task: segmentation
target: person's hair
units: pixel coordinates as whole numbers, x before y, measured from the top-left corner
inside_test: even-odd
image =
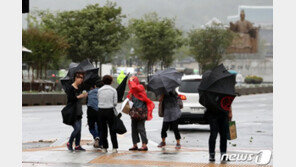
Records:
[[[97,84],[93,84],[89,87],[92,89],[94,89],[96,85]]]
[[[103,83],[106,85],[111,85],[111,84],[113,80],[112,76],[108,75],[105,75],[103,78]]]
[[[81,75],[85,76],[85,72],[83,71],[77,71],[76,73],[75,71],[74,78],[74,80],[77,76]]]
[[[169,92],[169,96],[178,97],[178,95],[176,91],[175,90],[174,88],[173,90]]]
[[[101,88],[104,84],[103,81],[96,81],[96,84],[97,88]]]

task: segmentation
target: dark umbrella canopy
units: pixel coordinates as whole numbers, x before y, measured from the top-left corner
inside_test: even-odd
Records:
[[[116,87],[118,97],[118,101],[119,103],[123,101],[122,99],[123,99],[126,87],[127,80],[129,76],[129,73],[128,73],[121,83],[120,82],[120,86],[119,84],[117,88]]]
[[[171,91],[173,90],[181,84],[181,82],[182,74],[172,68],[168,69],[156,72],[154,75],[153,74],[149,80],[148,86],[148,90],[149,90],[153,91],[156,95],[157,96],[161,94],[167,94]]]
[[[208,109],[212,110],[229,111],[229,110],[234,99],[236,95],[235,90],[235,74],[232,74],[227,71],[223,64],[221,64],[210,71],[206,71],[203,75],[202,80],[198,89],[200,95],[199,102]]]
[[[75,68],[79,65],[76,63],[72,63],[74,62],[70,63],[67,75],[63,78],[60,80],[62,85],[62,87],[66,92],[66,89],[70,87],[74,80],[73,79],[76,69]]]
[[[67,74],[66,77],[62,78],[61,81],[62,86],[64,90],[65,90],[71,86],[71,85],[74,81],[74,76],[75,72],[79,71],[83,71],[85,72],[84,81],[81,87],[81,89],[83,89],[87,90],[99,79],[98,72],[98,68],[94,67],[92,63],[87,59],[78,64],[76,63],[72,63],[69,65],[69,69]]]
[[[229,73],[226,69],[223,64],[221,64],[213,69],[212,71],[206,71],[203,75],[202,80],[198,89],[200,91],[208,91],[210,92],[223,94],[235,96],[236,95],[235,90],[235,74],[233,74]]]

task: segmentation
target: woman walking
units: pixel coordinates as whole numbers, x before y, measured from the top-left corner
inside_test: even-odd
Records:
[[[101,138],[103,145],[103,147],[102,152],[106,153],[108,148],[108,139],[107,141],[108,132],[107,125],[109,128],[110,134],[113,147],[113,153],[116,153],[118,148],[118,143],[116,133],[113,129],[114,119],[116,115],[115,114],[115,108],[117,104],[118,99],[117,98],[117,91],[111,85],[113,81],[113,78],[109,75],[104,75],[103,80],[104,86],[99,89],[98,92],[98,98],[99,104],[98,102],[99,111],[101,115],[101,119],[102,131]]]
[[[164,114],[163,123],[161,133],[162,142],[157,146],[160,147],[164,147],[166,144],[165,140],[167,136],[167,131],[170,127],[174,132],[175,138],[177,142],[175,149],[181,149],[181,146],[180,141],[181,137],[178,128],[178,119],[180,118],[181,114],[180,106],[179,105],[177,101],[178,101],[178,95],[174,90],[170,92],[168,93],[170,94],[162,95],[162,96],[160,100],[162,101],[162,106]]]
[[[67,104],[70,104],[75,105],[73,114],[75,114],[74,117],[74,122],[72,125],[73,129],[74,128],[73,132],[72,132],[68,142],[67,145],[68,150],[73,151],[73,147],[72,147],[74,139],[75,139],[75,150],[80,151],[86,151],[80,146],[81,132],[81,121],[83,113],[82,108],[81,100],[86,97],[87,97],[87,93],[81,93],[81,91],[78,87],[82,84],[84,77],[85,72],[83,72],[80,71],[75,73],[74,83],[72,84],[70,88],[66,90],[67,98],[68,99]]]
[[[152,112],[155,106],[153,102],[147,97],[146,92],[144,86],[140,84],[138,79],[136,76],[132,76],[128,82],[128,85],[130,90],[127,97],[133,102],[133,105],[130,112],[131,121],[132,137],[133,147],[128,150],[133,151],[148,151],[148,146],[147,148],[148,140],[146,135],[145,124],[146,120],[151,120],[152,118]],[[142,147],[138,149],[137,143],[141,142],[140,141],[139,135],[140,135],[142,142]]]

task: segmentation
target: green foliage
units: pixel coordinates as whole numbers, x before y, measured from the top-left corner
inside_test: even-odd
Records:
[[[230,31],[226,29],[224,29],[221,25],[217,24],[209,27],[207,27],[204,29],[195,29],[190,31],[188,35],[189,35],[189,44],[191,52],[193,55],[195,59],[199,64],[201,73],[202,72],[211,69],[220,64],[223,59],[223,55],[225,54],[227,49],[230,45],[234,36],[234,34]]]
[[[182,46],[183,42],[182,36],[182,32],[175,27],[175,20],[173,19],[164,18],[162,19],[158,17],[156,13],[152,13],[147,15],[140,19],[131,19],[129,26],[132,30],[132,34],[133,34],[138,45],[135,49],[135,51],[140,57],[140,58],[148,63],[148,68],[149,68],[159,61],[161,62],[163,66],[167,67],[171,65],[174,60],[174,54],[176,49]]]
[[[177,49],[176,50],[175,55],[174,53],[174,58],[178,60],[178,61],[182,61],[182,60],[191,56],[193,54],[191,54],[189,46],[185,45],[183,45],[183,46]]]
[[[259,84],[263,82],[263,78],[262,77],[254,76],[246,76],[244,82],[250,84]]]
[[[108,63],[112,61],[112,53],[118,50],[121,43],[127,39],[127,35],[126,28],[122,25],[121,21],[125,16],[121,14],[121,7],[116,7],[116,3],[108,3],[102,7],[97,4],[87,6],[81,10],[66,11],[60,12],[53,14],[49,12],[40,12],[39,14],[42,19],[42,27],[47,29],[51,29],[60,34],[66,37],[67,40],[70,45],[69,52],[69,57],[74,61],[81,61],[84,59],[89,58],[93,62]]]
[[[129,59],[135,60],[136,53],[135,55],[134,51],[132,54],[131,51],[132,47],[134,49],[138,47],[138,45],[136,40],[132,34],[131,29],[129,26],[127,29],[128,34],[130,34],[128,39],[125,41],[120,45],[120,51],[119,49],[117,53],[116,52],[117,57],[118,55],[117,60],[131,60]]]
[[[34,69],[37,69],[37,74],[38,78],[42,77],[42,70],[43,68],[45,73],[48,68],[53,68],[58,66],[60,58],[66,54],[69,47],[69,46],[65,39],[52,31],[47,30],[42,32],[39,28],[31,28],[22,31],[22,45],[25,46],[31,50],[32,50],[32,53],[23,53],[23,62],[27,63],[28,65]]]

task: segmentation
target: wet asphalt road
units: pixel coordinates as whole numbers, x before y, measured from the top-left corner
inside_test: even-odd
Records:
[[[228,150],[259,150],[266,149],[273,150],[273,93],[270,94],[264,94],[241,96],[236,98],[233,104],[233,120],[236,121],[237,127],[238,139],[228,142]],[[65,106],[34,106],[30,107],[22,107],[22,142],[24,143],[41,140],[53,140],[57,139],[61,141],[66,140],[72,131],[72,127],[62,124],[61,109]],[[182,146],[187,147],[197,147],[203,149],[207,149],[208,145],[209,129],[209,125],[180,125],[179,127],[182,139],[181,142]],[[157,114],[157,109],[158,103],[154,102],[156,107],[153,114],[154,118],[150,121],[146,121],[146,129],[149,142],[155,144],[161,142],[160,134],[162,123],[162,118],[159,118]],[[82,139],[91,139],[91,136],[88,130],[86,118],[86,105],[83,108],[84,113],[82,126]],[[131,138],[130,133],[130,119],[128,115],[123,114],[122,120],[124,121],[128,131],[123,137]],[[175,144],[174,135],[172,132],[168,132],[167,144]],[[119,110],[122,104],[119,104],[117,108]]]

